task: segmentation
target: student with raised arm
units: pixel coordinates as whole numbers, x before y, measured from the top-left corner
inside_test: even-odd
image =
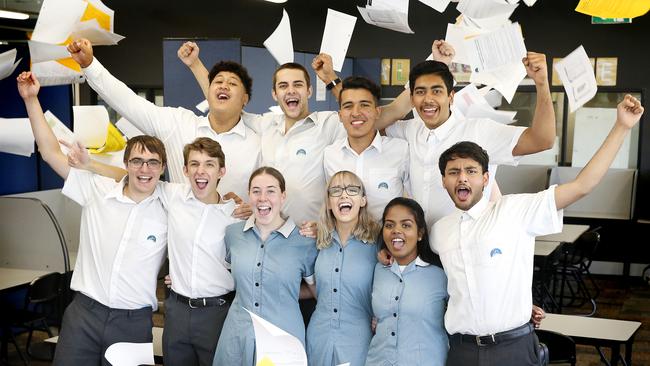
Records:
[[[138,136],[128,141],[124,156],[124,163],[128,173],[120,182],[84,171],[69,167],[68,160],[59,147],[59,143],[46,121],[37,97],[40,86],[34,75],[25,71],[17,77],[18,90],[25,103],[36,142],[43,158],[65,181],[62,193],[82,206],[79,250],[70,287],[77,293],[65,311],[53,365],[109,365],[103,354],[110,345],[119,342],[152,343],[152,312],[158,305],[156,294],[157,275],[166,253],[167,241],[167,213],[164,207],[159,179],[166,162],[165,148],[161,141],[151,136]]]
[[[618,106],[616,123],[598,151],[573,181],[555,186],[536,194],[523,194],[505,195],[497,202],[488,202],[483,193],[489,181],[488,164],[488,153],[475,143],[466,141],[455,144],[440,156],[439,167],[443,184],[457,209],[434,224],[431,236],[431,248],[439,254],[448,277],[449,302],[445,316],[446,331],[450,334],[447,365],[493,365],[506,366],[537,365],[537,339],[528,320],[531,315],[534,244],[536,236],[559,232],[562,227],[562,210],[593,190],[606,173],[630,129],[638,122],[643,112],[640,102],[627,94]]]
[[[108,72],[94,56],[91,43],[85,39],[80,39],[70,43],[67,48],[73,59],[81,66],[90,86],[114,109],[145,133],[158,137],[163,141],[169,154],[169,172],[171,181],[176,183],[187,182],[183,169],[183,147],[198,137],[209,137],[221,144],[224,152],[229,158],[226,166],[228,173],[220,183],[220,193],[224,196],[231,192],[242,198],[246,196],[246,182],[251,173],[260,164],[260,137],[241,122],[241,112],[251,96],[252,81],[244,67],[237,63],[229,61],[220,62],[214,65],[209,75],[209,87],[208,100],[210,107],[210,112],[207,117],[200,117],[185,108],[159,107],[139,96]],[[243,205],[236,210],[236,217],[247,218],[251,213],[249,205]]]

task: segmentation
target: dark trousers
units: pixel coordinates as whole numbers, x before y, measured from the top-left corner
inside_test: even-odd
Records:
[[[112,309],[78,292],[65,311],[53,362],[55,366],[78,366],[111,365],[104,357],[105,350],[111,345],[119,342],[142,343],[151,343],[153,339],[152,332],[152,311],[151,307],[134,310]]]
[[[163,358],[165,366],[190,366],[194,365],[207,366],[212,366],[215,351],[222,328],[230,306],[230,300],[222,305],[192,308],[185,302],[178,300],[172,293],[165,302],[165,321],[162,344],[163,348]]]
[[[538,347],[539,343],[534,331],[526,335],[492,345],[479,346],[475,343],[471,343],[461,342],[452,336],[449,337],[450,347],[447,358],[446,366],[522,366],[536,366],[539,364],[538,355]]]

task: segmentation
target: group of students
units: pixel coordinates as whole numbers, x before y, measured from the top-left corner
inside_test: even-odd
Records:
[[[18,76],[18,89],[24,100],[41,156],[65,181],[63,193],[83,206],[78,258],[70,287],[78,293],[65,312],[54,365],[105,365],[104,350],[114,342],[150,342],[158,270],[167,253],[170,265],[171,293],[165,303],[164,358],[165,365],[255,365],[255,338],[249,310],[298,338],[305,346],[310,365],[537,365],[537,342],[531,323],[534,237],[562,230],[562,209],[591,191],[606,172],[629,130],[639,121],[644,108],[630,95],[619,104],[616,124],[598,152],[574,181],[534,194],[503,196],[491,193],[496,164],[517,164],[518,157],[551,148],[556,133],[545,56],[530,52],[523,61],[538,90],[535,114],[530,128],[507,126],[485,119],[469,119],[449,110],[454,97],[452,76],[447,66],[455,52],[444,40],[432,43],[434,61],[425,61],[411,69],[409,87],[392,104],[379,108],[379,87],[361,76],[338,80],[328,54],[315,56],[312,67],[340,102],[339,112],[309,112],[310,78],[301,64],[283,64],[274,72],[272,93],[284,114],[253,115],[242,111],[251,96],[252,81],[241,64],[219,61],[209,72],[198,59],[199,48],[191,42],[182,45],[177,54],[195,75],[208,100],[211,112],[203,118],[184,108],[158,107],[139,97],[107,71],[93,56],[91,44],[82,38],[67,47],[94,90],[118,112],[147,134],[129,139],[123,158],[126,170],[94,162],[79,143],[70,144],[67,157],[46,122],[37,98],[39,83],[29,71]],[[318,301],[306,331],[297,300],[314,296]],[[166,167],[172,184],[158,181]],[[414,119],[399,122],[413,108]]]

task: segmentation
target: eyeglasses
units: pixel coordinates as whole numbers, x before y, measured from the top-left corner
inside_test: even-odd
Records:
[[[330,197],[338,197],[342,195],[343,191],[344,191],[350,196],[356,196],[361,194],[362,190],[361,186],[349,185],[344,187],[336,186],[328,188],[327,192]]]
[[[161,160],[153,159],[146,160],[139,158],[134,158],[127,161],[132,166],[136,168],[140,168],[145,164],[151,169],[157,169],[161,168],[162,164]]]

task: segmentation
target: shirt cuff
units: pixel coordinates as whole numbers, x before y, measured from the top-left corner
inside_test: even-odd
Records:
[[[303,280],[309,285],[314,285],[315,283],[315,279],[314,275],[311,275],[307,277],[303,277]]]

